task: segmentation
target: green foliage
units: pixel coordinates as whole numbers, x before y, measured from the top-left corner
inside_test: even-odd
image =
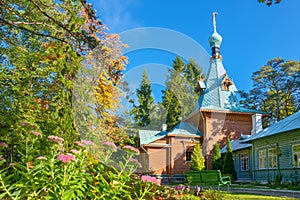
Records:
[[[281,58],[275,58],[268,61],[266,65],[262,67],[259,71],[254,72],[252,76],[253,83],[253,89],[249,93],[241,92],[241,97],[243,98],[241,102],[243,104],[248,108],[265,111],[269,113],[278,121],[294,113],[300,109],[299,95],[300,77],[300,62],[291,60],[285,61]]]
[[[208,200],[220,200],[224,199],[224,195],[221,191],[209,189],[207,191],[206,189],[203,193],[203,199]]]
[[[223,164],[223,168],[222,173],[227,175],[228,174],[232,176],[233,180],[236,180],[237,176],[237,174],[234,167],[234,163],[232,149],[230,139],[228,136],[226,152]]]
[[[266,3],[267,6],[271,6],[273,3],[276,4],[280,3],[282,0],[258,0],[259,3]]]
[[[197,88],[198,81],[200,77],[202,70],[197,63],[191,59],[189,61],[186,65],[178,55],[173,62],[173,68],[169,69],[169,73],[167,76],[166,85],[167,89],[163,91],[163,99],[162,103],[166,110],[167,115],[166,118],[166,123],[168,126],[168,130],[172,129],[174,126],[194,111],[197,105],[197,101],[199,96],[199,94],[196,88]]]
[[[205,160],[203,156],[201,145],[202,144],[198,143],[194,146],[194,148],[191,158],[190,170],[193,171],[199,171],[204,169],[205,167]]]
[[[214,170],[218,170],[222,171],[222,160],[221,155],[220,148],[217,142],[214,146],[212,153],[212,169]]]
[[[143,127],[149,125],[151,121],[150,113],[151,109],[153,106],[154,99],[152,95],[152,88],[145,68],[144,70],[140,86],[136,91],[138,99],[139,105],[134,105],[134,107],[131,112],[134,116],[134,119],[138,126]]]
[[[63,139],[56,136],[48,137],[48,141],[41,132],[32,132],[32,130],[26,130],[27,138],[20,153],[19,162],[9,163],[1,158],[0,163],[0,198],[5,199],[98,199],[148,199],[157,195],[161,195],[161,191],[168,191],[168,189],[158,185],[158,181],[152,177],[151,182],[142,179],[132,174],[140,165],[137,161],[133,159],[137,150],[131,147],[123,148],[123,150],[128,150],[128,153],[124,154],[120,157],[116,167],[108,167],[102,163],[112,160],[112,156],[117,150],[116,146],[112,143],[105,143],[105,150],[101,156],[102,162],[98,161],[88,153],[87,148],[96,148],[99,152],[99,148],[89,141],[83,140],[74,142],[79,145],[72,149],[68,149],[63,143]],[[49,147],[49,151],[41,153],[38,147],[39,142],[42,142]]]

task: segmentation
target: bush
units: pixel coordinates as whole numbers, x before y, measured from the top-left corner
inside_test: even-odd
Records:
[[[152,177],[140,177],[132,173],[141,165],[134,157],[139,151],[133,147],[125,145],[122,149],[127,152],[129,152],[120,157],[118,162],[115,167],[109,167],[101,162],[109,161],[112,154],[118,150],[115,144],[110,142],[105,142],[105,152],[99,161],[89,154],[86,148],[96,144],[87,140],[75,141],[73,149],[68,149],[64,144],[64,139],[56,136],[50,136],[46,139],[40,132],[28,132],[26,136],[26,140],[23,144],[23,151],[19,151],[20,157],[15,161],[10,163],[0,155],[0,199],[99,199],[150,199],[161,194],[168,192],[167,188],[160,186],[158,181]],[[40,143],[45,144],[50,147],[46,153],[40,154]],[[8,146],[2,142],[0,148],[8,148]]]

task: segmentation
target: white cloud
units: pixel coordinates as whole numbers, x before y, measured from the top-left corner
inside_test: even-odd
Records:
[[[141,2],[136,0],[94,0],[96,1],[92,1],[94,9],[98,10],[97,11],[98,16],[99,16],[103,23],[107,25],[111,32],[115,32],[118,33],[125,30],[134,28],[142,26],[142,22],[137,20],[133,19],[132,14],[131,12],[138,8],[140,6]]]

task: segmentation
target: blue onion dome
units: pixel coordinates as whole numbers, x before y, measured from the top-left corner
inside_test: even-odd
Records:
[[[210,47],[212,48],[215,47],[221,48],[220,47],[222,40],[222,36],[220,34],[219,35],[215,29],[214,31],[210,37],[209,38]]]

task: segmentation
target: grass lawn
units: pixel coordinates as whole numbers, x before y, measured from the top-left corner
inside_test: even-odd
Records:
[[[279,197],[269,196],[258,195],[250,194],[246,194],[230,193],[225,193],[224,195],[224,199],[233,200],[264,200],[295,200],[296,198]]]

